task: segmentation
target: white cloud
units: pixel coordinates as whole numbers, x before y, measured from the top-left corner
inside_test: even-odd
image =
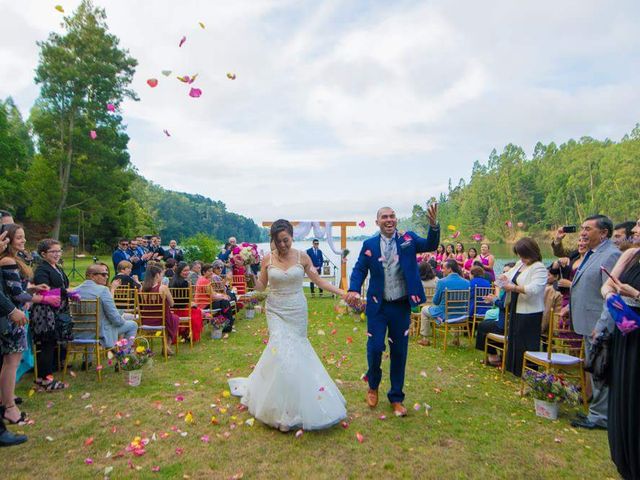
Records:
[[[400,215],[409,215],[412,205],[446,189],[448,178],[468,177],[473,161],[486,159],[491,149],[513,142],[530,150],[538,140],[560,142],[585,135],[618,138],[634,126],[640,108],[637,23],[640,18],[640,3],[630,0],[616,2],[616,8],[597,0],[518,2],[506,0],[480,3],[469,0],[427,5],[421,2],[308,1],[280,0],[219,2],[195,1],[94,0],[106,9],[110,29],[139,62],[133,86],[140,96],[140,102],[125,101],[121,111],[129,127],[131,160],[146,177],[168,188],[204,194],[224,201],[230,209],[259,220],[277,217],[369,220],[381,204],[392,204]],[[48,2],[0,0],[0,72],[0,97],[13,95],[25,115],[39,92],[32,75],[39,59],[35,41],[45,39],[50,30],[60,30],[61,15]],[[192,100],[174,75],[200,73],[197,85],[204,91],[201,98]],[[160,86],[151,90],[145,83],[149,77],[159,78]],[[66,0],[63,7],[70,13],[80,0]],[[224,76],[229,70],[238,74],[234,82]],[[175,72],[169,79],[160,74],[165,68]],[[181,49],[177,44],[183,34],[188,40]]]

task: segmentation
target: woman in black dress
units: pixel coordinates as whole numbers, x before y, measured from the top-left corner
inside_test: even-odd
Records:
[[[614,327],[612,337],[612,354],[609,373],[608,434],[611,456],[621,476],[626,479],[640,479],[640,413],[638,401],[640,397],[640,329],[632,331],[624,335],[618,328]],[[632,248],[625,251],[611,273],[616,280],[608,280],[601,289],[604,298],[613,293],[621,295],[627,304],[640,314],[640,248]],[[640,242],[640,219],[633,230],[635,240]]]
[[[45,391],[54,391],[64,389],[67,385],[54,379],[53,374],[57,366],[56,347],[59,341],[66,341],[62,337],[63,333],[56,329],[56,320],[68,316],[69,310],[66,292],[69,287],[69,279],[58,264],[62,254],[62,245],[55,239],[44,239],[38,244],[37,251],[43,260],[37,268],[34,274],[34,284],[46,284],[51,289],[61,289],[62,302],[59,308],[54,308],[48,305],[34,305],[31,310],[30,321],[30,329],[36,344],[37,352],[37,359],[38,377],[35,382],[38,388]],[[64,362],[64,354],[59,361]],[[58,327],[62,323],[58,321]]]

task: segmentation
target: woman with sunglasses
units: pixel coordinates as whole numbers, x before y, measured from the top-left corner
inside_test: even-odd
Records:
[[[61,303],[59,308],[41,304],[33,305],[30,318],[30,327],[37,349],[37,363],[38,375],[35,382],[39,390],[49,392],[65,389],[67,385],[53,378],[53,372],[59,369],[60,365],[57,365],[56,347],[59,340],[63,340],[62,333],[56,330],[56,318],[69,318],[69,307],[66,293],[69,286],[69,280],[59,264],[63,252],[61,243],[53,239],[44,239],[37,245],[37,252],[43,260],[37,268],[34,274],[34,283],[47,285],[51,289],[61,289]],[[60,361],[62,364],[66,355],[66,348],[61,351]]]

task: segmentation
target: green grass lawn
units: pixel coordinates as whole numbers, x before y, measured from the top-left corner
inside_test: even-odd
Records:
[[[482,354],[468,347],[450,348],[445,355],[440,349],[420,347],[411,340],[405,387],[408,418],[393,418],[383,393],[378,408],[370,411],[363,400],[367,385],[360,379],[366,368],[366,324],[348,316],[336,318],[333,299],[310,299],[309,334],[312,344],[348,401],[349,426],[318,432],[308,432],[297,439],[294,433],[284,434],[259,424],[248,425],[249,413],[237,411],[238,399],[225,397],[227,377],[248,375],[262,352],[267,332],[263,313],[252,320],[238,320],[237,329],[228,339],[215,341],[205,337],[191,350],[183,344],[178,356],[165,363],[159,356],[144,369],[141,387],[127,387],[123,375],[105,367],[102,384],[97,383],[95,372],[77,372],[66,392],[30,394],[32,377],[22,378],[17,391],[25,400],[23,408],[36,423],[16,429],[29,435],[29,443],[2,451],[3,478],[102,478],[106,467],[113,467],[109,478],[309,478],[617,478],[610,459],[605,431],[576,431],[569,426],[571,412],[562,407],[560,420],[554,422],[535,417],[532,399],[517,396],[519,384],[512,376],[501,377],[495,369],[479,365]],[[137,458],[123,449],[137,436],[151,438],[144,455]],[[381,393],[388,388],[388,359],[384,360]],[[431,405],[429,415],[411,408],[417,403]],[[193,414],[194,424],[184,422],[187,411]],[[362,444],[355,439],[358,432],[365,436]]]

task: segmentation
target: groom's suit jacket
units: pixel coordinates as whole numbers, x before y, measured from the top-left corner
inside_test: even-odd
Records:
[[[366,315],[373,315],[377,313],[384,298],[384,272],[380,242],[380,233],[364,241],[357,261],[351,274],[349,291],[360,292],[368,273],[371,274],[367,293]],[[436,251],[440,237],[440,229],[429,229],[426,240],[413,232],[408,232],[401,235],[396,233],[396,243],[400,266],[405,279],[409,300],[412,306],[418,305],[426,301],[425,293],[420,279],[416,257],[417,253]]]

